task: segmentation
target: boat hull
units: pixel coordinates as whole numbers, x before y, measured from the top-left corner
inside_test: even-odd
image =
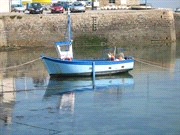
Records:
[[[100,60],[77,60],[73,59],[72,61],[65,60],[61,60],[57,58],[43,56],[41,57],[50,76],[91,76],[94,71],[96,75],[100,75],[115,74],[123,72],[128,72],[128,71],[133,69],[134,65],[134,61],[133,59],[129,59],[120,61],[116,61]]]

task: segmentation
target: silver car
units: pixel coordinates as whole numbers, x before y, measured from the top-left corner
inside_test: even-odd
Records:
[[[15,5],[11,5],[11,12],[25,12],[25,7],[22,5],[17,5],[19,4]]]
[[[86,9],[84,5],[80,2],[74,2],[70,7],[70,11],[73,12],[85,12]]]
[[[178,8],[176,8],[175,12],[180,12],[180,7]]]

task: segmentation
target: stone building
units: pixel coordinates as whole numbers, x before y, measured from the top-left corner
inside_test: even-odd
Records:
[[[140,4],[140,0],[99,0],[99,3],[100,7],[107,6],[113,6],[111,5],[118,6],[124,6],[139,5]]]
[[[0,13],[3,13],[10,12],[10,7],[11,3],[10,2],[12,1],[8,0],[0,0]]]

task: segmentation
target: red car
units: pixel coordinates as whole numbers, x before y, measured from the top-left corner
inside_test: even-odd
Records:
[[[59,3],[53,3],[51,7],[50,6],[51,13],[63,13],[64,11],[64,10],[63,6]]]

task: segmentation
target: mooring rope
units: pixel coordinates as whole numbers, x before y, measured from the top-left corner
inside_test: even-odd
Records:
[[[8,69],[12,69],[15,68],[29,64],[34,62],[40,59],[40,58],[40,57],[33,60],[20,64],[21,65],[12,66],[4,68],[0,68],[0,71]]]
[[[26,91],[26,92],[29,91],[38,91],[42,90],[40,91],[44,90],[43,91],[48,89],[47,86],[40,86],[40,87],[38,90],[37,88],[31,89],[25,89],[15,90],[7,91],[3,91],[3,93],[14,93]],[[55,90],[59,89],[70,88],[68,86],[66,87],[61,87],[57,86],[59,87],[54,86],[53,88],[50,88],[50,90]],[[3,85],[0,85],[2,87],[4,87],[13,89],[15,88]],[[77,88],[81,88],[84,86],[74,86],[74,88],[79,89]],[[91,87],[93,85],[86,85],[87,87]],[[67,92],[69,92],[68,90]]]
[[[158,63],[153,62],[141,59],[135,58],[135,61],[139,62],[140,63],[141,63],[155,67],[157,67],[163,69],[169,70],[171,69],[160,66],[157,65]],[[152,63],[154,64],[151,64]]]
[[[18,90],[4,91],[0,92],[3,93],[12,93],[23,92],[26,91],[24,92],[33,91],[41,91],[39,90],[43,91],[41,90],[45,91],[46,89],[46,85],[45,87],[44,85],[45,88],[37,89],[24,89]],[[3,87],[5,87],[4,85]],[[2,85],[1,84],[1,86],[2,86]]]
[[[152,66],[164,69],[169,70],[169,68],[161,67],[163,66],[158,66],[157,63],[145,60],[141,59],[135,58],[135,62],[136,60],[137,62]],[[21,65],[12,66],[4,68],[0,68],[0,71],[8,69],[11,69],[23,66],[34,62],[42,58],[39,58],[41,57],[37,58],[33,60],[20,64]],[[152,63],[154,64],[151,64]]]
[[[38,126],[24,123],[20,122],[14,121],[12,122],[14,123],[25,126],[35,128],[49,131],[53,131],[54,133],[52,134],[57,134],[63,132],[59,130],[58,130],[45,127]],[[0,118],[0,120],[4,121],[6,123],[7,120],[3,118]],[[2,114],[2,113],[1,112],[1,114]]]
[[[49,129],[51,128],[37,126],[28,124],[15,121],[14,122],[14,123],[26,126],[39,129],[51,131],[56,132],[53,134],[57,134],[62,132],[62,131],[54,129]]]

